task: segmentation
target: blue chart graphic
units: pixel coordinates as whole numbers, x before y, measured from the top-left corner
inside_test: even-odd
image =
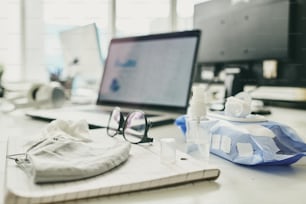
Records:
[[[115,65],[115,66],[125,68],[132,68],[136,67],[137,62],[135,62],[137,61],[133,59],[129,59],[123,62],[118,61],[120,60],[116,60]]]
[[[118,79],[114,78],[112,81],[110,88],[110,89],[112,92],[116,92],[120,89],[120,85]]]

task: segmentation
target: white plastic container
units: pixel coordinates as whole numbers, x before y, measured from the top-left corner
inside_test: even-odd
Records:
[[[160,158],[162,163],[168,164],[172,164],[176,162],[176,152],[175,139],[173,138],[164,138],[160,139]]]

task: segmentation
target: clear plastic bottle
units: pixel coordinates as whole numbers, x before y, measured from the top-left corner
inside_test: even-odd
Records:
[[[191,99],[187,114],[186,121],[187,132],[186,135],[186,151],[187,153],[207,162],[209,161],[210,149],[211,137],[209,129],[211,122],[206,117],[205,89],[200,86],[194,86],[193,89],[193,95]]]

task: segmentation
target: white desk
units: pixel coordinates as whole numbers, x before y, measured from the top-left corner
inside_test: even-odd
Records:
[[[171,187],[132,193],[68,202],[71,203],[130,203],[167,204],[172,203],[179,204],[192,203],[196,204],[205,203],[214,203],[218,204],[223,203],[243,204],[248,203],[286,203],[306,203],[306,163],[304,159],[299,163],[292,166],[251,167],[240,166],[227,161],[213,155],[211,155],[211,162],[221,169],[221,176],[215,181],[208,181],[193,183]],[[0,127],[1,135],[0,142],[2,146],[5,145],[6,137],[17,136],[22,137],[26,137],[34,134],[38,134],[47,123],[42,121],[33,120],[25,116],[20,112],[16,112],[8,115],[0,114]],[[295,110],[279,108],[273,108],[270,119],[287,124],[295,129],[303,138],[306,142],[306,110]],[[168,137],[175,137],[177,141],[177,148],[184,150],[184,139],[179,129],[173,125],[169,125],[158,128],[151,129],[149,133],[157,142],[159,138]],[[0,198],[3,199],[5,177],[4,176],[4,152],[1,147],[0,152]]]

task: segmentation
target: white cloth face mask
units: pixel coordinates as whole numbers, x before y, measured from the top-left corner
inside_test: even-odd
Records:
[[[21,155],[10,155],[8,158],[14,159],[19,167],[25,171],[33,180],[36,183],[46,183],[53,182],[68,181],[86,178],[98,175],[110,170],[119,165],[128,159],[131,146],[131,144],[125,141],[108,144],[102,140],[94,141],[88,138],[89,134],[88,124],[84,120],[76,122],[71,122],[60,120],[55,120],[48,125],[44,130],[40,139],[32,141],[26,152]]]

